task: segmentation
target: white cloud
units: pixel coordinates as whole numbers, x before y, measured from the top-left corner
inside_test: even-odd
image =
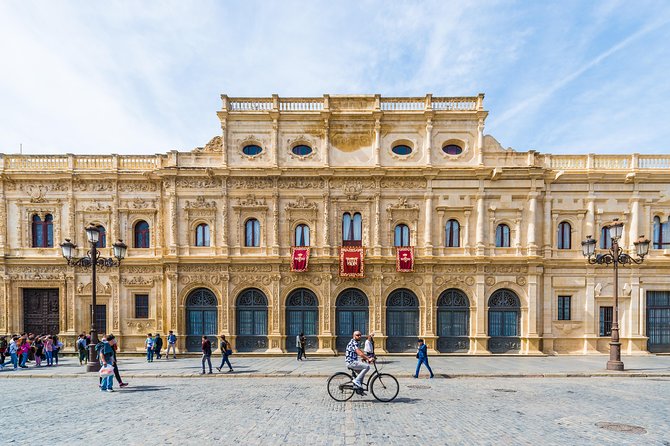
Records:
[[[663,115],[670,91],[665,87],[670,57],[667,50],[669,9],[654,3],[600,2],[588,7],[581,2],[543,3],[472,1],[397,2],[253,1],[238,3],[175,1],[148,3],[121,1],[104,3],[7,1],[0,4],[0,54],[4,69],[0,71],[0,152],[16,152],[22,142],[27,153],[156,153],[173,149],[188,150],[220,132],[215,112],[220,107],[219,93],[235,96],[319,96],[325,93],[381,93],[385,95],[474,95],[481,91],[487,93],[486,106],[491,112],[486,129],[503,142],[521,150],[610,152],[627,150],[634,141],[638,151],[670,150]],[[644,102],[644,106],[621,107],[636,101]]]

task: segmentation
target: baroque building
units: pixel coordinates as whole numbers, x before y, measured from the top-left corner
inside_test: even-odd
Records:
[[[617,217],[626,224],[621,246],[631,254],[640,233],[653,240],[646,262],[619,270],[622,351],[629,354],[670,350],[670,155],[552,155],[506,149],[484,131],[483,97],[384,97],[368,95],[309,98],[232,98],[222,95],[221,132],[204,147],[152,156],[89,155],[36,156],[4,155],[0,156],[0,334],[57,332],[69,344],[91,325],[91,270],[66,265],[58,245],[67,238],[77,244],[79,257],[87,253],[84,227],[91,221],[105,229],[98,248],[109,257],[112,243],[121,238],[130,246],[120,267],[98,269],[96,324],[100,332],[114,332],[124,351],[141,350],[146,333],[176,331],[179,350],[199,350],[200,335],[226,334],[237,351],[280,352],[295,350],[295,335],[305,332],[310,350],[330,354],[342,349],[354,329],[375,332],[379,351],[402,352],[413,350],[417,336],[424,338],[431,350],[443,353],[587,354],[608,351],[614,302],[612,268],[588,265],[581,253],[581,240],[593,234],[600,250],[608,247],[606,224]]]

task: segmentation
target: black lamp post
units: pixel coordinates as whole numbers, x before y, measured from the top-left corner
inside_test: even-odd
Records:
[[[621,346],[619,332],[618,291],[618,270],[619,264],[623,265],[632,264],[641,264],[648,253],[650,241],[642,235],[634,244],[638,258],[634,258],[629,255],[624,253],[618,242],[622,235],[624,224],[616,219],[613,222],[605,227],[608,231],[611,238],[611,246],[605,254],[595,254],[595,250],[596,240],[589,235],[586,240],[581,242],[583,254],[586,257],[589,264],[613,265],[614,273],[614,314],[611,329],[610,358],[607,363],[607,370],[624,371],[624,365],[621,359]]]
[[[96,372],[100,370],[100,365],[95,353],[95,346],[98,342],[98,336],[95,324],[96,302],[96,287],[97,283],[96,274],[96,266],[113,267],[119,266],[126,253],[127,247],[120,238],[113,246],[113,252],[116,259],[100,257],[97,249],[100,233],[98,226],[91,224],[86,229],[86,234],[91,247],[86,256],[81,258],[73,258],[74,251],[77,246],[67,239],[61,244],[62,254],[70,266],[91,267],[92,274],[91,291],[92,298],[91,313],[91,342],[89,345],[89,354],[87,366],[87,372]]]

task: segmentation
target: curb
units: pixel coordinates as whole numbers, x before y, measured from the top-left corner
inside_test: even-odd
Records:
[[[473,373],[435,374],[435,378],[440,379],[502,378],[550,378],[642,378],[670,378],[670,373],[655,373],[609,372],[567,372],[563,373],[521,373],[517,374]],[[124,373],[123,376],[127,378],[138,379],[163,378],[187,378],[213,379],[270,378],[329,378],[333,373],[300,373],[296,374],[288,373],[256,373],[252,374],[236,373],[232,374],[226,373],[220,373],[209,375],[203,375],[199,373],[181,374],[148,374]],[[0,373],[0,379],[59,378],[90,378],[96,374],[91,373],[69,374],[10,374]],[[412,373],[394,374],[398,378],[413,378]]]

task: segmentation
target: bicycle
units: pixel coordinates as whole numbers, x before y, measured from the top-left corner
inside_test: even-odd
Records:
[[[349,400],[356,393],[364,396],[364,392],[370,390],[375,399],[382,402],[389,402],[396,398],[399,392],[399,384],[397,380],[393,375],[386,373],[381,373],[377,367],[376,361],[373,361],[374,370],[368,377],[366,382],[362,383],[363,388],[356,388],[352,383],[358,373],[349,367],[350,373],[342,372],[335,373],[328,380],[327,386],[329,395],[335,400],[339,402],[343,402]]]

